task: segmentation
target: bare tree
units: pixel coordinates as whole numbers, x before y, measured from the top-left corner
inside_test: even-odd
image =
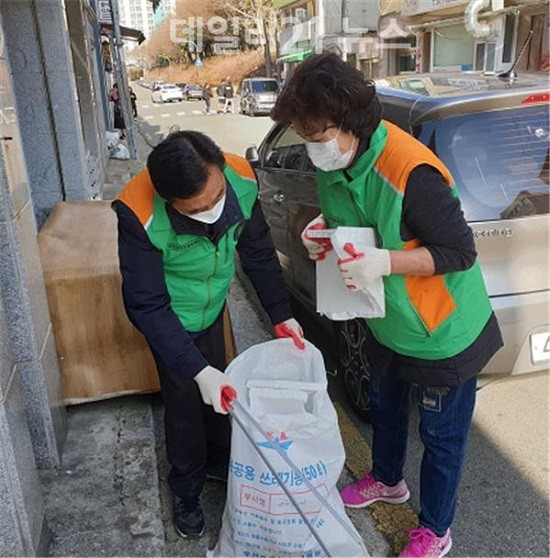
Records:
[[[260,42],[264,50],[264,58],[267,77],[272,77],[271,45],[275,45],[275,39],[277,15],[276,9],[274,8],[272,0],[239,0],[226,4],[227,9],[243,16],[255,25]]]

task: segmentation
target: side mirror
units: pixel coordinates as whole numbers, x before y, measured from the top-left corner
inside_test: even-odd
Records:
[[[255,145],[251,145],[253,146],[247,148],[245,154],[245,158],[250,162],[252,166],[256,166],[259,163],[260,159],[257,147]]]

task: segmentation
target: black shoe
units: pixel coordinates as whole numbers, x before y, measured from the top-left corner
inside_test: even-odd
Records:
[[[188,502],[176,495],[174,498],[174,510],[173,521],[176,532],[183,538],[188,539],[198,538],[202,536],[204,532],[204,518],[201,506],[200,500],[196,499],[192,504]]]
[[[227,483],[228,475],[229,472],[227,463],[220,465],[206,466],[206,479],[212,481]]]

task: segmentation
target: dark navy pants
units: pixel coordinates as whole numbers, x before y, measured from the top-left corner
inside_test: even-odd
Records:
[[[388,485],[394,485],[402,479],[406,452],[411,394],[412,389],[418,390],[418,401],[420,416],[419,432],[424,448],[420,476],[420,525],[430,529],[441,537],[450,526],[455,516],[457,496],[476,396],[476,377],[472,378],[459,386],[451,387],[432,387],[420,386],[404,381],[398,377],[396,362],[387,349],[382,358],[373,358],[370,388],[372,411],[373,442],[372,446],[374,478]]]
[[[229,417],[215,412],[212,406],[203,403],[197,384],[193,379],[175,382],[173,376],[159,368],[162,397],[165,408],[165,427],[167,459],[171,466],[168,481],[172,492],[191,503],[201,494],[206,478],[206,467],[228,464],[229,458],[231,433]],[[202,333],[193,336],[195,345],[210,365],[222,370],[226,369],[226,358],[223,329],[223,311],[213,325]]]

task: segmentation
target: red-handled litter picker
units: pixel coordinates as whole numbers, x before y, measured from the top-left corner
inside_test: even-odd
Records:
[[[232,388],[227,389],[225,387],[222,391],[222,399],[225,403],[225,407],[231,412],[232,417],[255,449],[292,504],[327,557],[332,556],[326,546],[321,539],[312,522],[308,518],[288,489],[282,481],[262,449],[256,443],[249,432],[246,429],[239,415],[244,416],[254,427],[266,441],[271,442],[271,440],[267,433],[258,422],[251,414],[245,406],[235,399],[235,394]],[[363,542],[356,532],[350,528],[338,513],[302,473],[283,450],[274,443],[273,448],[294,473],[304,484],[311,492],[324,508],[328,510],[333,517],[339,522],[352,539],[362,546]]]

